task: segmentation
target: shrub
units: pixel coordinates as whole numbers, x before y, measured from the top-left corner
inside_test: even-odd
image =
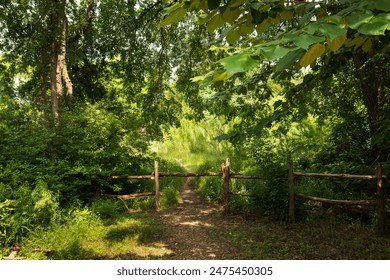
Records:
[[[101,198],[99,199],[94,201],[91,205],[91,211],[96,214],[102,218],[111,218],[116,216],[121,212],[122,212],[124,207],[122,203],[122,202],[117,199],[107,198]]]
[[[174,185],[172,185],[164,187],[163,191],[163,195],[161,198],[161,202],[163,206],[164,207],[168,207],[176,204],[179,202],[179,198],[178,194],[179,194],[178,188]]]
[[[92,251],[82,247],[85,240],[96,234],[103,228],[100,218],[92,211],[87,208],[80,208],[80,205],[66,210],[61,213],[61,222],[48,228],[38,228],[31,232],[24,240],[23,247],[27,253],[27,257],[30,259],[45,259],[45,256],[38,252],[34,252],[34,248],[45,249],[51,249],[54,253],[49,257],[53,259],[70,260],[74,260],[87,259],[91,258]]]
[[[0,202],[0,246],[3,247],[11,245],[13,243],[18,242],[33,229],[39,227],[46,227],[50,225],[58,219],[59,210],[59,206],[57,198],[48,188],[44,182],[39,181],[33,189],[29,187],[22,186],[16,190],[9,193],[7,198],[2,202]],[[4,189],[8,188],[4,185],[0,185],[0,195],[4,196]]]
[[[283,219],[287,218],[288,196],[288,189],[287,182],[285,178],[287,172],[282,165],[272,164],[264,168],[264,172],[266,176],[271,178],[266,180],[258,180],[253,184],[253,188],[250,190],[251,196],[251,206],[260,211],[263,215],[270,216],[276,219]]]

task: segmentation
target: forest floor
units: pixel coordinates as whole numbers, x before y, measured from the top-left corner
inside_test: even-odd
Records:
[[[245,258],[242,250],[233,244],[231,240],[223,238],[227,231],[237,225],[236,219],[232,218],[228,218],[224,215],[221,207],[203,200],[192,184],[194,178],[187,178],[181,190],[181,202],[175,207],[169,208],[153,214],[154,219],[160,222],[163,226],[166,236],[164,240],[165,248],[170,251],[168,259],[191,259],[196,260],[219,259],[241,259]]]
[[[239,259],[290,260],[296,259],[301,260],[333,260],[348,259],[375,260],[379,259],[390,260],[390,236],[378,236],[372,223],[363,223],[359,219],[327,213],[323,215],[307,217],[305,221],[294,223],[273,220],[257,214],[225,214],[221,206],[207,202],[198,193],[193,179],[187,179],[183,185],[180,194],[180,203],[157,212],[152,210],[122,214],[91,226],[87,224],[80,228],[77,223],[73,226],[64,228],[60,227],[48,232],[37,235],[34,240],[28,240],[22,244],[21,256],[30,259],[56,259],[145,260],[149,259],[178,260],[235,260]],[[47,248],[55,252],[50,256],[36,252],[36,248]],[[2,256],[10,254],[5,251]]]
[[[134,210],[134,212],[117,214],[109,218],[88,220],[94,216],[83,216],[84,210],[79,211],[80,217],[68,225],[55,227],[49,231],[38,231],[23,241],[20,256],[29,259],[65,259],[136,260],[236,260],[241,259],[256,260],[260,259],[267,260],[335,260],[346,259],[375,260],[379,259],[390,260],[390,235],[380,236],[375,233],[374,223],[369,220],[365,222],[358,218],[319,208],[316,212],[312,211],[296,223],[274,220],[259,213],[226,214],[221,206],[205,201],[198,192],[195,179],[187,178],[181,186],[179,203],[157,212],[153,210]],[[39,249],[49,249],[54,253],[47,255]],[[0,256],[8,256],[8,250],[4,249]]]
[[[203,260],[212,259],[345,259],[390,259],[390,237],[381,237],[377,235],[372,227],[352,219],[347,220],[336,217],[320,218],[314,219],[300,223],[291,224],[284,222],[278,222],[256,216],[225,214],[220,206],[204,201],[196,190],[192,179],[187,179],[181,191],[182,202],[175,207],[163,210],[159,212],[150,213],[152,219],[159,222],[162,228],[161,243],[166,251],[163,259],[199,259]]]

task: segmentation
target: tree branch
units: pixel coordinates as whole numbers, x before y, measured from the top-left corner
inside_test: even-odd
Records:
[[[71,44],[76,42],[81,39],[82,35],[86,33],[91,26],[92,24],[93,19],[92,10],[94,6],[94,0],[90,0],[86,11],[87,23],[86,25],[82,26],[80,30],[71,38],[70,37],[67,41],[67,44]]]

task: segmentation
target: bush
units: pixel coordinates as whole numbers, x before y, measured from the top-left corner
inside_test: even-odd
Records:
[[[47,186],[44,182],[39,181],[34,189],[22,185],[19,189],[9,193],[8,199],[0,203],[0,247],[5,247],[10,245],[13,243],[18,242],[32,230],[38,227],[43,228],[47,227],[56,221],[59,217],[59,206],[57,198],[52,192],[48,190]],[[7,189],[4,185],[0,185],[0,194],[3,193],[4,188]]]
[[[161,202],[163,206],[164,207],[168,207],[177,204],[179,201],[179,193],[178,188],[174,185],[169,185],[171,186],[164,187],[163,194],[163,195],[161,198]]]
[[[103,228],[100,218],[92,211],[86,208],[80,208],[80,206],[76,206],[61,212],[61,222],[55,225],[53,225],[48,229],[40,228],[34,230],[24,240],[22,253],[27,252],[27,257],[30,259],[46,259],[46,257],[41,253],[33,251],[37,248],[42,249],[49,249],[53,251],[51,259],[68,260],[74,260],[87,259],[91,258],[92,250],[85,249],[81,244],[87,239],[95,234],[99,234],[99,230]]]
[[[91,211],[102,218],[112,218],[116,216],[121,212],[124,210],[124,206],[122,202],[117,199],[107,198],[101,198],[99,199],[94,201],[91,205]]]
[[[219,177],[202,177],[197,180],[197,182],[198,188],[201,194],[206,200],[216,203],[220,203],[222,200],[223,184],[223,180]]]
[[[275,219],[282,219],[282,220],[287,218],[288,200],[288,191],[287,180],[285,179],[287,172],[285,168],[281,165],[276,164],[272,164],[264,168],[264,175],[270,178],[266,180],[257,180],[253,187],[250,191],[251,195],[251,204],[254,209],[258,210],[264,215],[269,216]]]

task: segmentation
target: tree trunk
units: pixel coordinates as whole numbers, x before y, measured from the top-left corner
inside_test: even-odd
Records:
[[[356,70],[356,74],[359,80],[364,104],[367,110],[368,121],[372,142],[372,155],[375,160],[385,160],[389,150],[386,143],[382,140],[380,140],[384,132],[387,116],[384,106],[386,97],[383,96],[384,92],[385,82],[387,76],[386,71],[382,65],[382,58],[374,59],[374,56],[366,53],[356,52],[353,55],[353,60]]]
[[[61,82],[58,78],[59,71],[58,58],[58,43],[55,32],[53,32],[51,44],[51,50],[50,55],[51,59],[50,76],[50,84],[51,104],[51,108],[53,116],[54,124],[56,126],[58,125],[60,117],[60,112],[58,99],[60,95],[61,86],[60,82]],[[51,26],[52,30],[56,30],[59,20],[58,11],[54,10],[51,17]]]
[[[61,30],[60,34],[53,33],[51,45],[51,102],[53,118],[55,126],[59,125],[60,116],[59,98],[63,95],[64,85],[65,83],[66,93],[67,96],[73,96],[73,85],[69,76],[66,61],[66,50],[68,27],[68,22],[65,8],[66,0],[61,0],[55,4],[57,4],[52,14],[51,27],[52,30]]]
[[[64,14],[63,21],[63,27],[61,37],[61,41],[60,50],[58,58],[58,62],[60,69],[60,75],[59,79],[62,79],[64,81],[66,90],[66,96],[70,97],[71,96],[73,95],[73,85],[69,76],[67,67],[66,58],[66,48],[67,40],[68,26],[68,22],[66,14]]]
[[[376,85],[375,79],[374,75],[370,75],[367,63],[368,61],[367,56],[362,53],[353,53],[353,60],[356,70],[357,76],[359,79],[365,105],[367,109],[368,117],[368,122],[371,134],[371,136],[375,136],[377,134],[378,130],[380,112],[378,103],[379,99],[378,85]]]

